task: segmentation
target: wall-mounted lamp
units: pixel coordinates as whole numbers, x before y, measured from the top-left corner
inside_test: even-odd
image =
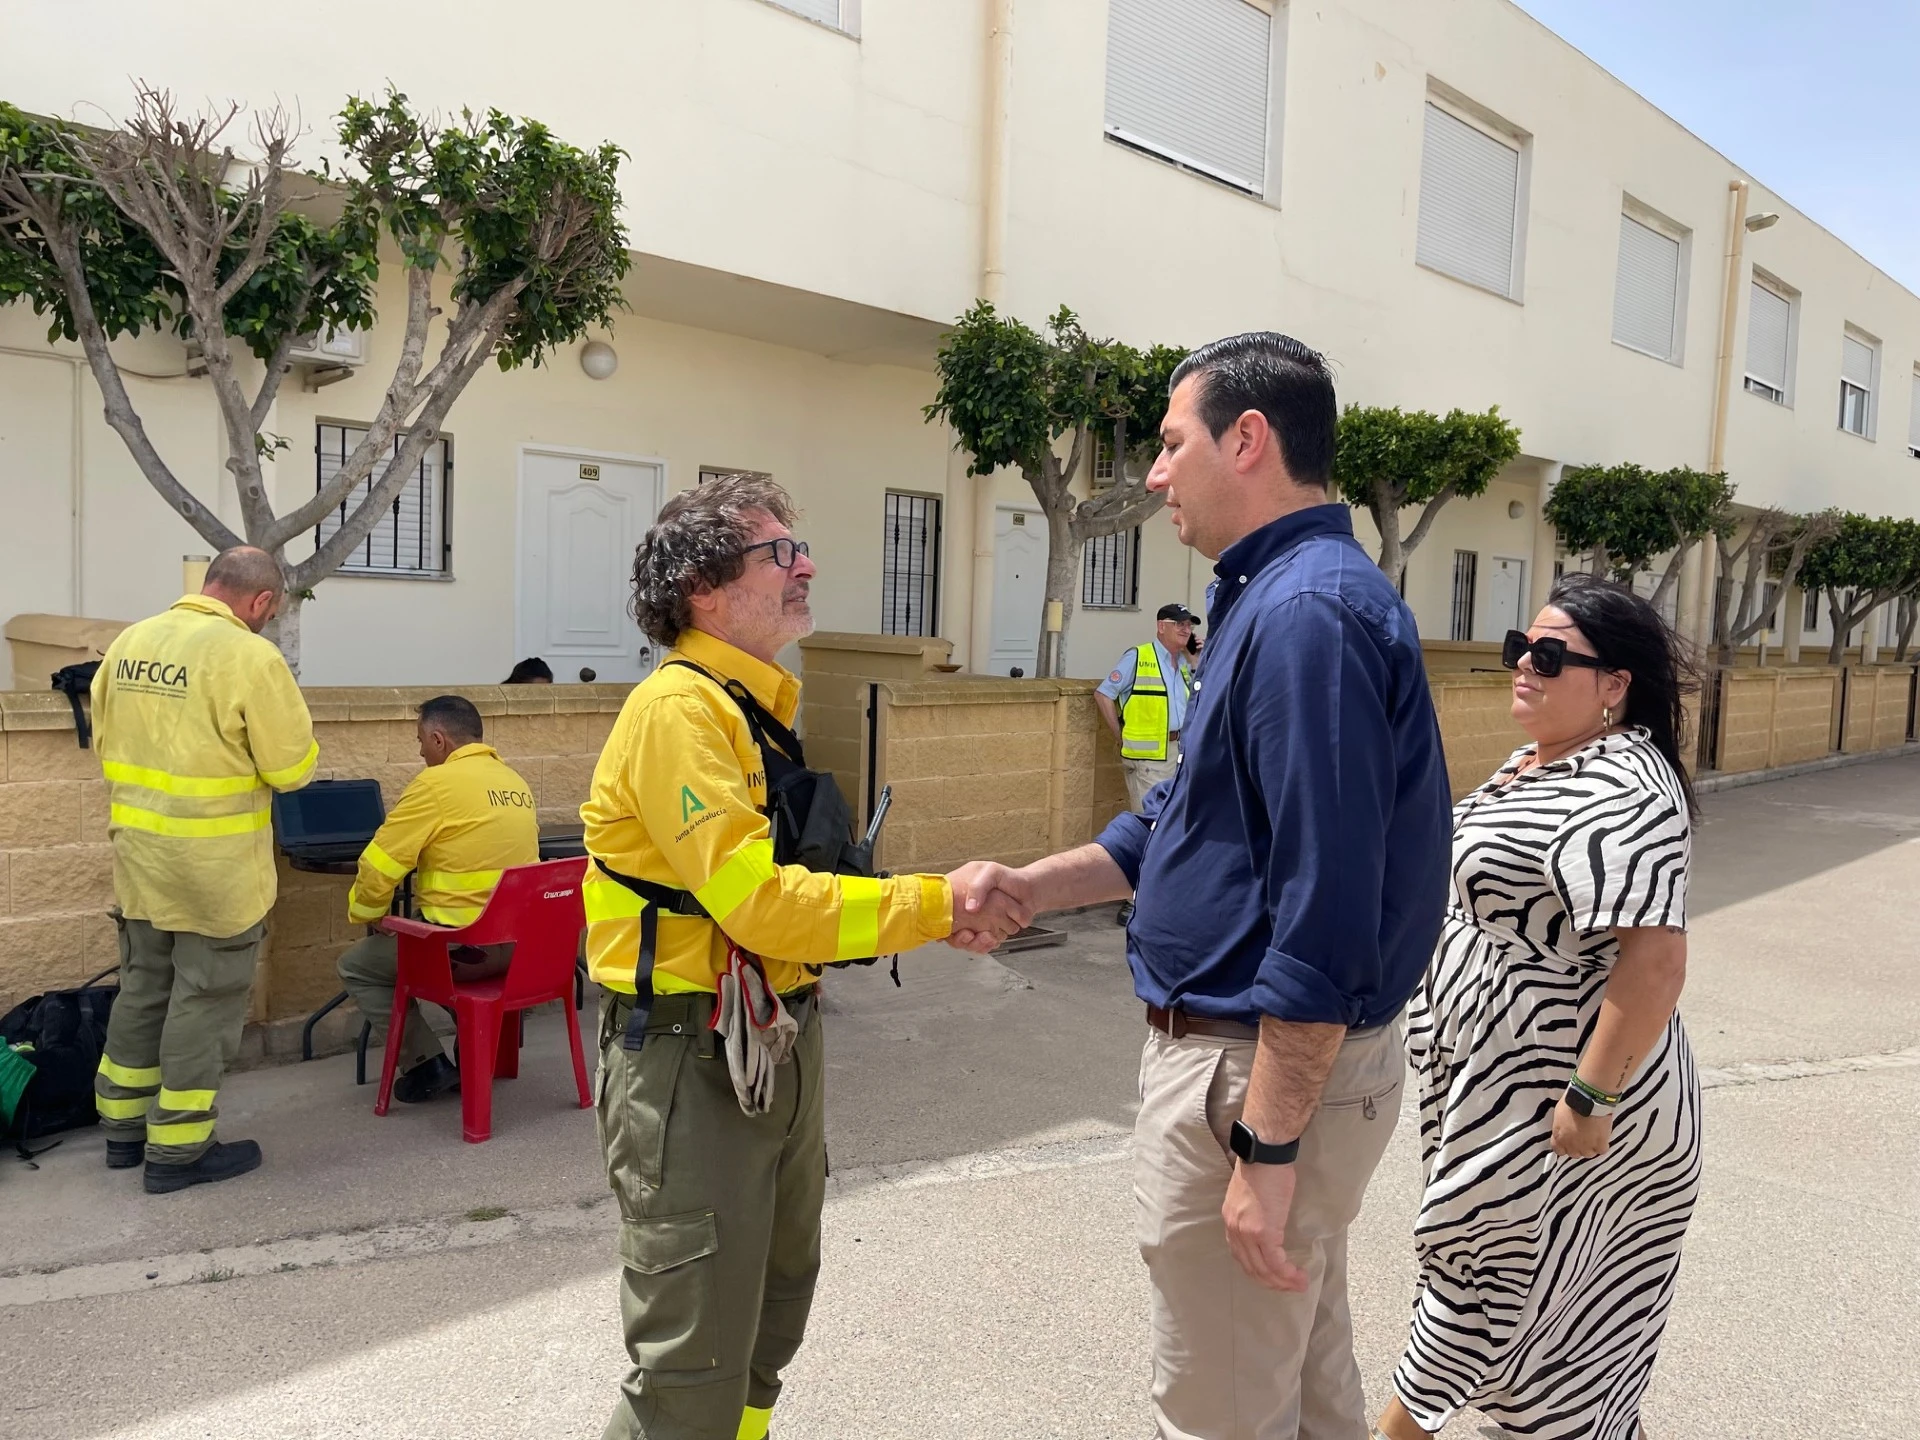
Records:
[[[1512,500],[1506,509],[1510,519],[1517,520],[1521,519],[1525,512],[1523,503],[1517,500]]]
[[[581,348],[579,359],[581,367],[590,378],[597,381],[608,379],[617,371],[619,360],[616,351],[607,342],[595,340],[589,342]]]
[[[1745,229],[1749,232],[1756,232],[1770,227],[1777,223],[1781,217],[1780,212],[1761,212],[1750,216],[1744,221]]]

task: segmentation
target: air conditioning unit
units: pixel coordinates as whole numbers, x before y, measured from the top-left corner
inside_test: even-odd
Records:
[[[366,333],[362,331],[336,330],[329,328],[300,336],[289,353],[290,363],[327,368],[360,366],[366,362]]]

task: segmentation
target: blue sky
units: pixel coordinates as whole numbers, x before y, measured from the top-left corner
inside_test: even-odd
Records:
[[[1920,51],[1920,2],[1902,0],[1517,0],[1517,4],[1910,289],[1920,292],[1920,129],[1913,108]]]

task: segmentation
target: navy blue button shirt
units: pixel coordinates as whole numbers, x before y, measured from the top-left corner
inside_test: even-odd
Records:
[[[1430,960],[1442,921],[1450,864],[1451,804],[1442,751],[1414,618],[1394,587],[1355,540],[1347,506],[1331,503],[1286,515],[1236,542],[1221,555],[1204,659],[1183,733],[1180,769],[1147,796],[1144,815],[1122,814],[1098,838],[1136,888],[1127,949],[1139,997],[1151,1004],[1249,1024],[1266,1014],[1288,1021],[1367,1026],[1388,1022],[1403,1008]]]

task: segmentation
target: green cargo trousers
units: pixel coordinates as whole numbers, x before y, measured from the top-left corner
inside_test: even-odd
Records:
[[[634,1054],[620,1045],[631,1008],[630,996],[609,996],[601,1023],[597,1118],[609,1184],[620,1203],[623,1325],[632,1365],[603,1440],[763,1440],[782,1377],[802,1342],[820,1263],[820,1227],[825,1184],[823,1035],[816,1002],[806,1005],[793,1054],[778,1070],[772,1108],[751,1118],[741,1111],[709,1022],[711,994],[657,996],[644,1049]]]
[[[145,1140],[148,1161],[180,1165],[198,1159],[213,1143],[218,1085],[239,1048],[253,977],[267,929],[264,920],[237,935],[221,938],[159,930],[146,921],[116,916],[120,957],[119,990],[109,1022],[105,1051],[95,1079],[96,1107],[109,1140]]]
[[[370,1048],[383,1048],[390,1025],[398,969],[396,936],[378,932],[352,944],[340,957],[336,967],[342,983],[371,1027]],[[417,1001],[410,1001],[406,1009],[397,1069],[402,1074],[433,1057],[444,1054],[440,1041],[425,1019]]]

